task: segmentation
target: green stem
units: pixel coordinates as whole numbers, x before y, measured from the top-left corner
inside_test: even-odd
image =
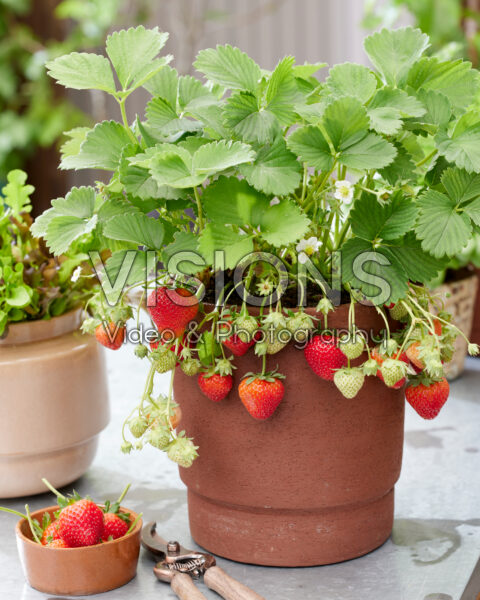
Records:
[[[37,543],[41,545],[41,541],[37,534],[35,530],[35,527],[31,517],[30,510],[28,504],[26,504],[25,507],[26,514],[27,518],[33,537]]]
[[[139,520],[142,518],[143,514],[144,513],[140,513],[133,522],[130,526],[125,535],[127,535],[132,532]]]
[[[197,187],[194,187],[194,193],[196,201],[197,206],[198,218],[198,233],[202,231],[204,226],[202,208],[201,202]]]
[[[439,150],[435,149],[431,152],[420,161],[417,164],[416,162],[416,167],[419,167],[425,164],[426,163],[436,155],[438,151]]]
[[[121,99],[123,100],[118,100],[123,123],[132,142],[136,145],[138,144],[138,141],[134,135],[129,125],[126,113],[125,104],[126,98]]]
[[[302,205],[302,207],[305,200],[307,186],[308,176],[308,168],[306,164],[304,164],[303,181],[301,198],[300,199],[300,205]]]
[[[120,505],[123,500],[128,492],[132,484],[128,483],[116,502]]]
[[[57,490],[44,478],[42,478],[42,481],[50,491],[56,495],[58,499],[66,500],[66,497]]]

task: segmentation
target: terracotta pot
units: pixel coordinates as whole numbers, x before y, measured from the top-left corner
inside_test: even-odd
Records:
[[[87,547],[60,549],[45,547],[33,541],[28,522],[22,518],[16,526],[17,546],[25,576],[32,587],[46,594],[67,595],[87,595],[105,592],[119,587],[127,583],[135,576],[139,554],[142,522],[140,518],[131,534],[107,543]],[[59,506],[51,506],[31,514],[40,521],[44,513],[49,512],[52,516]],[[138,517],[133,511],[121,508],[125,512],[131,513],[132,521]]]
[[[6,498],[46,492],[40,478],[45,477],[57,488],[70,483],[85,473],[95,456],[99,434],[108,423],[109,414],[106,373],[103,354],[95,339],[78,331],[81,321],[81,310],[76,310],[50,320],[26,322],[10,325],[7,337],[0,342],[0,497]]]
[[[444,309],[452,315],[452,323],[455,325],[470,339],[472,331],[478,283],[478,276],[473,272],[462,278],[442,285],[435,289],[434,293],[440,296],[443,302]],[[445,365],[445,372],[448,379],[452,380],[461,375],[464,370],[464,365],[467,354],[467,341],[460,335],[456,338],[455,345],[455,351],[452,360]]]
[[[181,478],[188,487],[189,512],[191,532],[197,543],[213,553],[241,562],[278,566],[307,566],[333,563],[360,556],[383,544],[390,534],[393,522],[394,486],[400,474],[403,444],[404,406],[404,391],[388,389],[378,378],[369,377],[359,395],[353,400],[344,399],[332,382],[325,381],[313,373],[300,350],[291,343],[283,351],[268,358],[268,368],[278,367],[280,372],[286,375],[284,400],[269,421],[258,422],[248,414],[239,399],[236,390],[242,375],[249,371],[259,372],[259,359],[251,352],[236,360],[235,383],[230,395],[220,403],[213,403],[200,393],[195,379],[183,375],[179,369],[175,380],[175,397],[182,409],[181,429],[185,429],[199,447],[200,456],[190,469],[180,469]],[[356,322],[358,327],[378,333],[384,326],[374,308],[356,306]],[[348,306],[343,305],[329,316],[329,327],[344,328],[347,322]]]
[[[473,317],[472,330],[470,338],[472,342],[480,345],[480,292],[477,287],[477,292],[475,298],[474,315]],[[476,275],[478,280],[480,277],[480,268],[474,268],[473,270]]]

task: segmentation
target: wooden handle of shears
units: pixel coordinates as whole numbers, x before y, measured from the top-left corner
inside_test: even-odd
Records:
[[[177,572],[173,577],[170,583],[172,589],[180,600],[208,600],[205,596],[194,584],[191,577],[185,573]]]
[[[265,600],[264,598],[243,584],[233,578],[226,573],[218,566],[214,566],[207,569],[204,576],[204,581],[207,586],[216,592],[226,600]]]

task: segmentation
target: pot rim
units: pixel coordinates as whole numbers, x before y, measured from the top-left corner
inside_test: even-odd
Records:
[[[72,332],[79,329],[82,321],[83,309],[81,306],[69,311],[61,315],[53,317],[49,319],[38,319],[29,321],[13,322],[8,324],[5,338],[0,339],[0,346],[8,346],[41,341],[61,336]]]
[[[16,536],[22,543],[55,551],[59,551],[63,552],[68,551],[88,551],[94,548],[98,553],[98,549],[105,546],[101,544],[71,548],[48,548],[48,546],[39,545],[39,544],[25,535],[22,531],[23,524],[28,522],[24,517],[17,522],[15,529]],[[110,547],[114,544],[119,544],[128,540],[139,533],[143,525],[143,519],[140,517],[132,531],[128,534],[117,539],[106,542]],[[32,518],[37,518],[42,516],[45,512],[52,513],[59,509],[59,505],[53,505],[40,509],[39,509],[31,513]],[[123,506],[120,506],[120,511],[129,513],[132,517],[134,522],[139,515],[135,512]],[[104,507],[103,503],[97,506]]]

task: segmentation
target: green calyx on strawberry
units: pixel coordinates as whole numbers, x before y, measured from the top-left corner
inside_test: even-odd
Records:
[[[377,375],[377,371],[379,370],[379,365],[377,361],[373,358],[370,358],[362,364],[362,369],[365,375],[369,376],[373,376]]]
[[[422,418],[431,420],[436,417],[447,400],[449,395],[449,386],[448,382],[445,378],[435,379],[429,377],[423,373],[411,378],[408,386],[405,391],[405,396],[407,401]]]
[[[304,312],[302,309],[297,312],[292,314],[287,318],[286,327],[290,333],[292,333],[294,341],[299,342],[305,341],[314,327],[314,323],[312,317]]]
[[[246,409],[253,418],[260,420],[265,420],[272,416],[278,407],[284,395],[285,391],[284,385],[282,380],[285,376],[275,371],[262,374],[247,373],[240,383],[238,390],[240,398]]]
[[[151,317],[159,332],[171,331],[174,337],[180,337],[183,333],[190,322],[196,317],[198,310],[198,299],[189,291],[184,288],[180,288],[172,289],[165,286],[155,289],[149,296],[147,302],[147,307]]]
[[[381,365],[380,370],[385,384],[389,387],[393,387],[403,380],[406,376],[407,372],[407,365],[404,361],[392,358],[386,358]]]
[[[318,303],[316,309],[316,311],[321,313],[325,316],[327,316],[329,312],[333,311],[334,307],[332,303],[329,299],[324,297]]]
[[[351,399],[356,396],[364,384],[365,376],[361,368],[341,368],[334,373],[334,382],[336,386],[345,398]]]
[[[194,376],[198,374],[201,368],[201,363],[198,359],[190,357],[182,361],[180,364],[181,369],[185,375],[190,376]]]
[[[233,385],[232,369],[235,368],[229,359],[221,359],[216,362],[214,367],[200,373],[197,380],[199,386],[203,394],[213,401],[218,402],[224,399],[229,393]]]
[[[338,346],[337,337],[327,334],[320,334],[313,337],[304,350],[305,357],[309,365],[316,374],[326,380],[332,381],[336,370],[347,366],[348,359]]]
[[[198,446],[195,446],[192,439],[185,437],[185,432],[181,432],[170,444],[168,448],[167,454],[169,458],[183,468],[189,468],[198,456],[198,451],[197,453]]]
[[[352,360],[357,358],[361,355],[364,350],[365,346],[365,342],[363,337],[360,333],[354,330],[344,336],[340,337],[338,344],[340,350],[344,353],[346,357]]]

